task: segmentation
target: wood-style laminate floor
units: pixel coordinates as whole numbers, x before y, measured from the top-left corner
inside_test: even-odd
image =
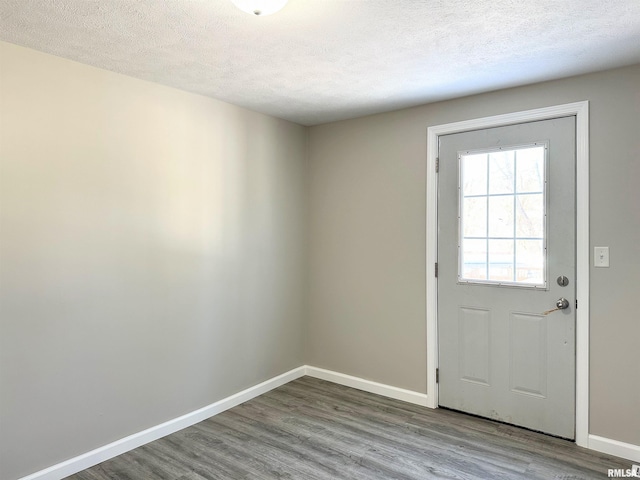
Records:
[[[605,479],[609,468],[631,468],[631,462],[577,447],[574,443],[506,425],[442,409],[432,410],[308,377],[303,377],[205,421],[102,463],[68,478],[75,480],[133,480],[156,479],[170,480],[257,479],[436,479]]]

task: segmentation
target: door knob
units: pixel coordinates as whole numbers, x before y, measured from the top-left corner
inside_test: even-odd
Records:
[[[555,311],[566,309],[569,307],[569,302],[566,298],[562,297],[556,301],[556,308],[543,312],[542,315],[547,315]]]

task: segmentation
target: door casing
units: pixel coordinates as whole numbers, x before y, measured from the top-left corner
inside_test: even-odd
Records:
[[[580,446],[588,447],[589,396],[589,270],[590,264],[589,233],[589,101],[578,102],[451,123],[429,127],[427,131],[426,226],[426,272],[427,372],[427,407],[438,408],[438,386],[436,380],[436,370],[438,365],[437,298],[437,279],[435,275],[435,265],[437,261],[437,208],[438,188],[436,168],[438,153],[438,137],[442,135],[555,118],[572,115],[576,116],[576,297],[578,304],[576,311],[576,395],[575,443]]]

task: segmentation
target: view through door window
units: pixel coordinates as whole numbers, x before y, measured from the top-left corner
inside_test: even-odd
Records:
[[[532,145],[480,152],[468,152],[459,154],[459,281],[466,283],[486,283],[540,287],[546,287],[546,143],[537,143]]]

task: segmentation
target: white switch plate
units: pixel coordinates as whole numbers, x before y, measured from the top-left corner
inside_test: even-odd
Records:
[[[594,267],[609,267],[609,247],[594,247]]]

